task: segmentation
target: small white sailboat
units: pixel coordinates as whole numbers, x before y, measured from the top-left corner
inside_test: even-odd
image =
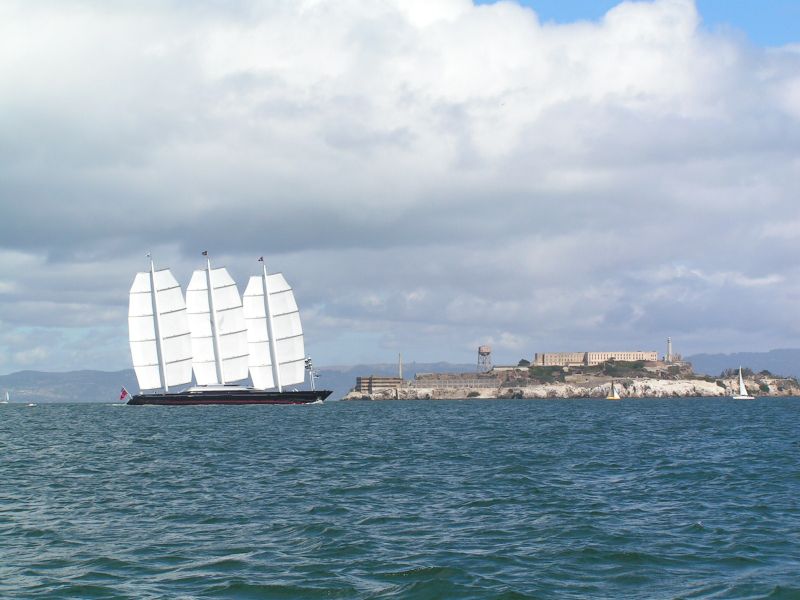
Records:
[[[739,393],[736,395],[732,395],[733,399],[740,400],[753,400],[755,397],[748,395],[743,379],[741,366],[740,366],[738,375],[739,381]]]
[[[0,400],[0,404],[8,404],[10,400],[10,395],[8,391],[6,391],[5,394],[5,398],[4,400]]]
[[[606,398],[608,400],[619,400],[621,399],[618,392],[615,382],[612,379],[611,388],[609,394]]]

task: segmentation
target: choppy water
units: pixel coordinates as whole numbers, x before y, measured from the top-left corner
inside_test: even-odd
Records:
[[[735,598],[800,597],[800,399],[766,399],[749,402],[692,399],[601,401],[494,401],[339,403],[300,407],[119,407],[104,405],[0,406],[0,597],[39,598]]]

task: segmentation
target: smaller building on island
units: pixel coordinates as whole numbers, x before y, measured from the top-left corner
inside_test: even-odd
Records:
[[[404,381],[402,377],[377,376],[372,375],[370,376],[360,376],[356,378],[356,384],[355,391],[369,394],[379,392],[384,390],[400,388],[404,385]]]

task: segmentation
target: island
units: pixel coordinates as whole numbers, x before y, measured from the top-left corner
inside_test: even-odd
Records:
[[[690,363],[682,361],[648,360],[625,361],[612,359],[597,364],[559,365],[537,365],[522,359],[518,365],[493,367],[487,371],[467,373],[420,373],[410,380],[398,377],[365,376],[357,378],[356,385],[343,399],[348,400],[509,399],[586,398],[607,398],[613,383],[621,398],[712,397],[732,396],[738,392],[738,370],[729,369],[715,377],[695,373]],[[755,373],[744,367],[743,374],[747,391],[754,396],[800,396],[800,385],[796,378],[779,376],[766,371]]]

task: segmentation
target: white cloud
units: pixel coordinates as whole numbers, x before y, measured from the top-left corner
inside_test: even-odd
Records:
[[[12,357],[13,363],[22,366],[27,366],[40,365],[44,363],[48,357],[49,353],[46,347],[39,346],[22,351],[14,353]]]
[[[254,257],[264,254],[292,280],[303,306],[310,349],[320,365],[364,357],[363,343],[419,359],[470,360],[475,339],[492,340],[511,360],[553,347],[655,347],[666,334],[689,341],[684,353],[735,341],[746,330],[749,347],[795,346],[792,306],[796,299],[798,188],[800,56],[796,45],[767,50],[746,46],[739,39],[705,32],[693,1],[622,2],[598,22],[542,24],[533,11],[510,2],[475,7],[468,0],[414,1],[195,2],[87,2],[3,2],[0,11],[0,318],[10,331],[51,330],[50,362],[70,367],[79,360],[72,349],[85,334],[104,347],[79,358],[125,367],[125,300],[130,279],[149,249],[185,282],[206,248],[243,282]],[[3,371],[20,367],[2,347]]]

